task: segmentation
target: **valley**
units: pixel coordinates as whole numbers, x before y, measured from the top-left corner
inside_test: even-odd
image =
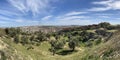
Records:
[[[0,52],[1,60],[38,60],[91,60],[119,60],[120,55],[119,51],[119,37],[120,39],[119,25],[114,26],[106,22],[105,22],[95,25],[82,26],[72,27],[62,27],[59,29],[55,29],[60,31],[47,32],[47,33],[40,30],[32,32],[29,32],[29,29],[24,29],[28,31],[22,31],[25,30],[18,27],[19,28],[10,28],[0,29],[1,34],[0,35]],[[33,30],[35,28],[29,27]],[[45,30],[50,30],[48,29],[47,29]]]

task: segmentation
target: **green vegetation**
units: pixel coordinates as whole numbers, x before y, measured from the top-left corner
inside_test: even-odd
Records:
[[[5,59],[9,59],[11,60],[13,58],[19,60],[112,60],[113,58],[110,58],[116,53],[112,53],[117,50],[117,49],[114,44],[115,44],[112,39],[113,39],[113,36],[115,36],[116,40],[114,41],[118,41],[119,36],[114,35],[117,33],[114,33],[119,29],[115,25],[114,27],[108,23],[104,22],[97,25],[92,25],[70,28],[65,28],[57,32],[55,32],[45,33],[41,31],[31,32],[25,32],[23,31],[19,28],[12,28],[0,29],[0,32],[3,34],[0,34],[1,39],[0,40],[7,44],[10,47],[6,47],[5,50],[7,51],[2,51],[5,49],[0,49],[1,57],[0,59],[7,60]],[[118,59],[118,57],[114,58],[116,59]],[[109,45],[112,44],[113,44],[113,46]],[[114,46],[114,50],[113,48]],[[8,55],[9,54],[11,55]]]

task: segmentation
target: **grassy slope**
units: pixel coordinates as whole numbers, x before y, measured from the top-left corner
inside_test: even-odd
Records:
[[[16,44],[14,43],[9,39],[4,38],[3,41],[7,43],[9,45],[15,49],[16,49],[17,53],[18,54],[19,54],[26,60],[67,60],[65,59],[70,60],[77,60],[75,56],[80,55],[82,55],[80,54],[84,51],[82,50],[81,50],[78,48],[76,48],[80,50],[81,51],[73,53],[69,55],[63,55],[65,56],[59,55],[52,56],[52,53],[48,51],[50,47],[49,43],[48,42],[44,42],[38,47],[39,46],[34,46],[34,49],[28,50],[27,49],[28,46],[26,46],[28,45],[24,46],[20,44]],[[79,59],[78,58],[78,60],[79,60]]]
[[[105,43],[103,43],[95,47],[93,47],[93,48],[88,50],[88,52],[86,49],[86,53],[83,55],[82,59],[83,57],[83,60],[119,60],[120,58],[120,39],[119,41],[120,37],[120,31],[119,31],[115,33],[114,33],[112,37],[108,39],[110,40],[109,41]]]
[[[50,44],[49,46],[48,42],[43,42],[39,47],[35,46],[34,45],[34,49],[30,50],[27,50],[27,46],[28,48],[27,44],[26,46],[22,46],[21,44],[17,44],[13,43],[10,39],[4,38],[3,37],[3,41],[7,43],[9,45],[15,49],[16,49],[17,53],[17,54],[22,55],[20,56],[24,58],[24,60],[105,60],[103,59],[108,60],[118,60],[120,56],[119,53],[120,55],[120,48],[119,50],[120,44],[119,46],[120,42],[120,39],[119,41],[120,37],[120,32],[116,32],[109,40],[109,41],[105,43],[101,43],[100,45],[89,48],[76,48],[80,51],[71,54],[62,56],[63,55],[58,55],[52,56],[52,53],[47,50],[50,48]]]

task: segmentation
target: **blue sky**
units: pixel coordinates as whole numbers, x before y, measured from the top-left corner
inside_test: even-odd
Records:
[[[23,26],[40,25],[81,25],[96,24],[102,22],[110,22],[112,24],[120,24],[120,0],[0,0],[0,27],[6,27]]]

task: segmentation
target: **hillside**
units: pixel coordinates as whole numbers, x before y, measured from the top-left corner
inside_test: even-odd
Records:
[[[120,60],[120,16],[119,18],[120,12],[120,0],[0,0],[0,60]]]
[[[117,32],[116,31],[113,35],[113,36],[110,37],[108,42],[102,43],[100,45],[90,48],[92,49],[86,48],[80,48],[80,51],[76,53],[64,56],[58,55],[52,56],[50,52],[48,52],[48,47],[50,47],[50,46],[47,42],[41,43],[43,44],[39,47],[36,47],[32,50],[26,50],[26,48],[24,48],[29,46],[23,46],[19,44],[16,44],[9,40],[10,39],[1,38],[0,41],[0,49],[1,59],[6,60],[2,58],[5,58],[9,60],[17,60],[15,59],[20,60],[67,60],[65,59],[74,60],[80,60],[78,59],[87,60],[91,60],[89,59],[94,60],[119,60],[120,58],[120,44],[119,46],[120,42],[120,31]]]
[[[88,51],[87,50],[87,55],[86,53],[83,59],[84,60],[90,60],[88,59],[95,60],[119,60],[120,58],[120,31],[118,31],[114,33],[109,39],[106,43],[103,43],[93,48]]]
[[[40,31],[31,33],[27,33],[18,28],[12,28],[0,29],[0,60],[119,60],[120,56],[120,48],[119,50],[120,44],[120,31],[116,28],[111,28],[112,25],[108,24],[108,26],[105,22],[105,24],[101,26],[100,24],[95,26],[94,25],[90,25],[82,27],[70,27],[64,28],[64,29],[57,32],[45,33]],[[92,27],[87,27],[90,26]],[[107,26],[104,26],[105,25]],[[110,28],[112,29],[109,29]]]

